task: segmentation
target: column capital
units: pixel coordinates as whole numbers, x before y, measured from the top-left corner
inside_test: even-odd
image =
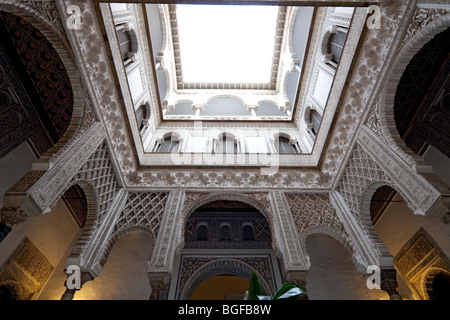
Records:
[[[12,206],[7,206],[9,207],[4,207],[0,209],[0,222],[1,222],[9,226],[17,225],[18,224],[23,223],[27,219],[27,215],[25,213],[20,207]]]
[[[89,281],[92,281],[94,278],[90,272],[88,271],[81,271],[80,276],[80,288],[73,288],[69,289],[67,286],[67,281],[63,284],[67,287],[65,291],[61,297],[61,300],[73,300],[75,293],[80,290],[85,283]]]
[[[205,107],[205,104],[203,103],[197,103],[192,105],[192,109],[197,111],[198,110],[203,111]]]
[[[285,276],[286,280],[289,282],[294,283],[304,288],[306,287],[306,279],[308,271],[309,270],[296,270],[294,271],[288,271]]]
[[[174,109],[174,105],[170,102],[168,100],[164,100],[161,106],[162,108],[163,114],[165,114],[170,111]]]
[[[398,283],[396,277],[397,271],[394,269],[383,269],[382,267],[381,272],[381,289],[387,292],[392,300],[401,300],[401,296],[399,295],[397,291]]]
[[[247,107],[247,110],[251,112],[252,111],[257,111],[259,107],[258,105],[254,104],[249,104],[245,107]]]
[[[151,289],[151,294],[149,298],[149,300],[160,300],[161,298],[161,294],[165,289],[169,283],[171,278],[169,273],[163,272],[151,272],[151,270],[148,274],[149,281]]]

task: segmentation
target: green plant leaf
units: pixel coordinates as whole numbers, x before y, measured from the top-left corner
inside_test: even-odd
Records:
[[[258,295],[262,295],[262,291],[260,283],[258,278],[255,272],[253,270],[252,272],[250,282],[250,286],[248,298],[250,299],[248,300],[259,300],[258,297]]]
[[[272,300],[286,299],[291,298],[298,298],[299,295],[303,293],[307,293],[305,289],[293,283],[285,283],[277,292],[273,297]]]

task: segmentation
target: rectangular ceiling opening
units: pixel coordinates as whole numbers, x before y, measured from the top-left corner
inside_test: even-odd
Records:
[[[251,5],[247,6],[227,5],[176,5],[176,15],[178,31],[179,52],[181,63],[182,82],[187,83],[270,83],[273,75],[274,52],[276,45],[277,22],[279,9],[277,6],[257,6]]]

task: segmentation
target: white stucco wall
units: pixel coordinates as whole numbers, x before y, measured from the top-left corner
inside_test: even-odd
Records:
[[[306,289],[310,300],[388,300],[389,296],[385,291],[379,290],[368,290],[366,283],[367,278],[357,270],[350,258],[350,255],[342,244],[330,236],[323,234],[314,234],[306,237],[306,249],[310,257],[311,265],[306,278]]]
[[[92,281],[86,283],[75,295],[75,300],[114,300],[118,299],[123,300],[148,300],[150,296],[151,290],[148,278],[148,261],[153,249],[153,240],[149,235],[142,233],[132,233],[121,238],[113,247],[105,265],[99,276]]]

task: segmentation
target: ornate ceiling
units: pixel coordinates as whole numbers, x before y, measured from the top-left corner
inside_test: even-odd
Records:
[[[120,183],[129,190],[167,190],[181,187],[193,190],[250,190],[254,191],[278,188],[286,190],[313,190],[317,192],[329,190],[338,180],[353,149],[358,129],[365,121],[380,92],[386,70],[395,52],[400,46],[411,17],[416,9],[407,2],[378,3],[383,19],[383,24],[390,28],[370,29],[366,28],[367,10],[367,2],[351,1],[343,4],[357,7],[347,39],[348,48],[356,49],[356,54],[343,54],[327,104],[326,113],[332,114],[328,118],[324,116],[321,129],[328,134],[317,137],[313,152],[309,155],[280,157],[280,165],[276,173],[268,175],[261,174],[261,166],[234,166],[170,165],[170,158],[158,154],[146,159],[142,148],[134,142],[141,138],[133,132],[133,121],[123,121],[130,118],[127,108],[130,99],[117,89],[121,82],[120,69],[116,72],[102,27],[104,22],[107,30],[109,21],[99,21],[95,12],[101,12],[103,7],[92,1],[79,3],[81,19],[89,24],[89,28],[83,28],[67,33],[82,71],[88,78],[87,82],[93,105],[104,128],[113,163],[117,170]],[[168,129],[179,127],[178,123],[169,121],[163,123],[160,114],[155,114],[155,126]],[[311,34],[311,42],[317,47],[312,47],[315,51],[321,42],[322,35],[319,28],[314,28]],[[301,115],[296,115],[292,125],[294,129],[301,120]],[[307,63],[301,72],[308,74],[313,65]],[[156,88],[149,82],[149,91],[156,98]],[[67,12],[67,4],[61,1],[61,12]],[[252,126],[232,123],[229,126],[239,126],[244,129]],[[323,14],[324,7],[317,7],[317,15]],[[309,158],[306,162],[297,160],[304,156]],[[158,105],[158,100],[150,100],[151,105]],[[300,106],[304,107],[304,101],[299,99]],[[261,128],[266,128],[267,124],[261,124]],[[213,123],[204,125],[217,126]],[[148,70],[150,75],[155,71]]]
[[[23,19],[15,15],[4,12],[0,14],[2,29],[6,37],[2,39],[2,65],[3,75],[2,94],[8,101],[2,101],[2,120],[1,154],[5,154],[10,151],[5,146],[15,147],[19,144],[28,139],[36,153],[37,157],[43,154],[63,136],[69,126],[73,110],[73,97],[72,88],[65,68],[58,54],[50,43],[41,32]]]
[[[450,116],[449,107],[450,65],[450,28],[435,36],[413,57],[402,76],[396,92],[394,110],[397,130],[407,146],[417,154],[423,154],[431,143],[443,153],[450,157],[448,126]]]

